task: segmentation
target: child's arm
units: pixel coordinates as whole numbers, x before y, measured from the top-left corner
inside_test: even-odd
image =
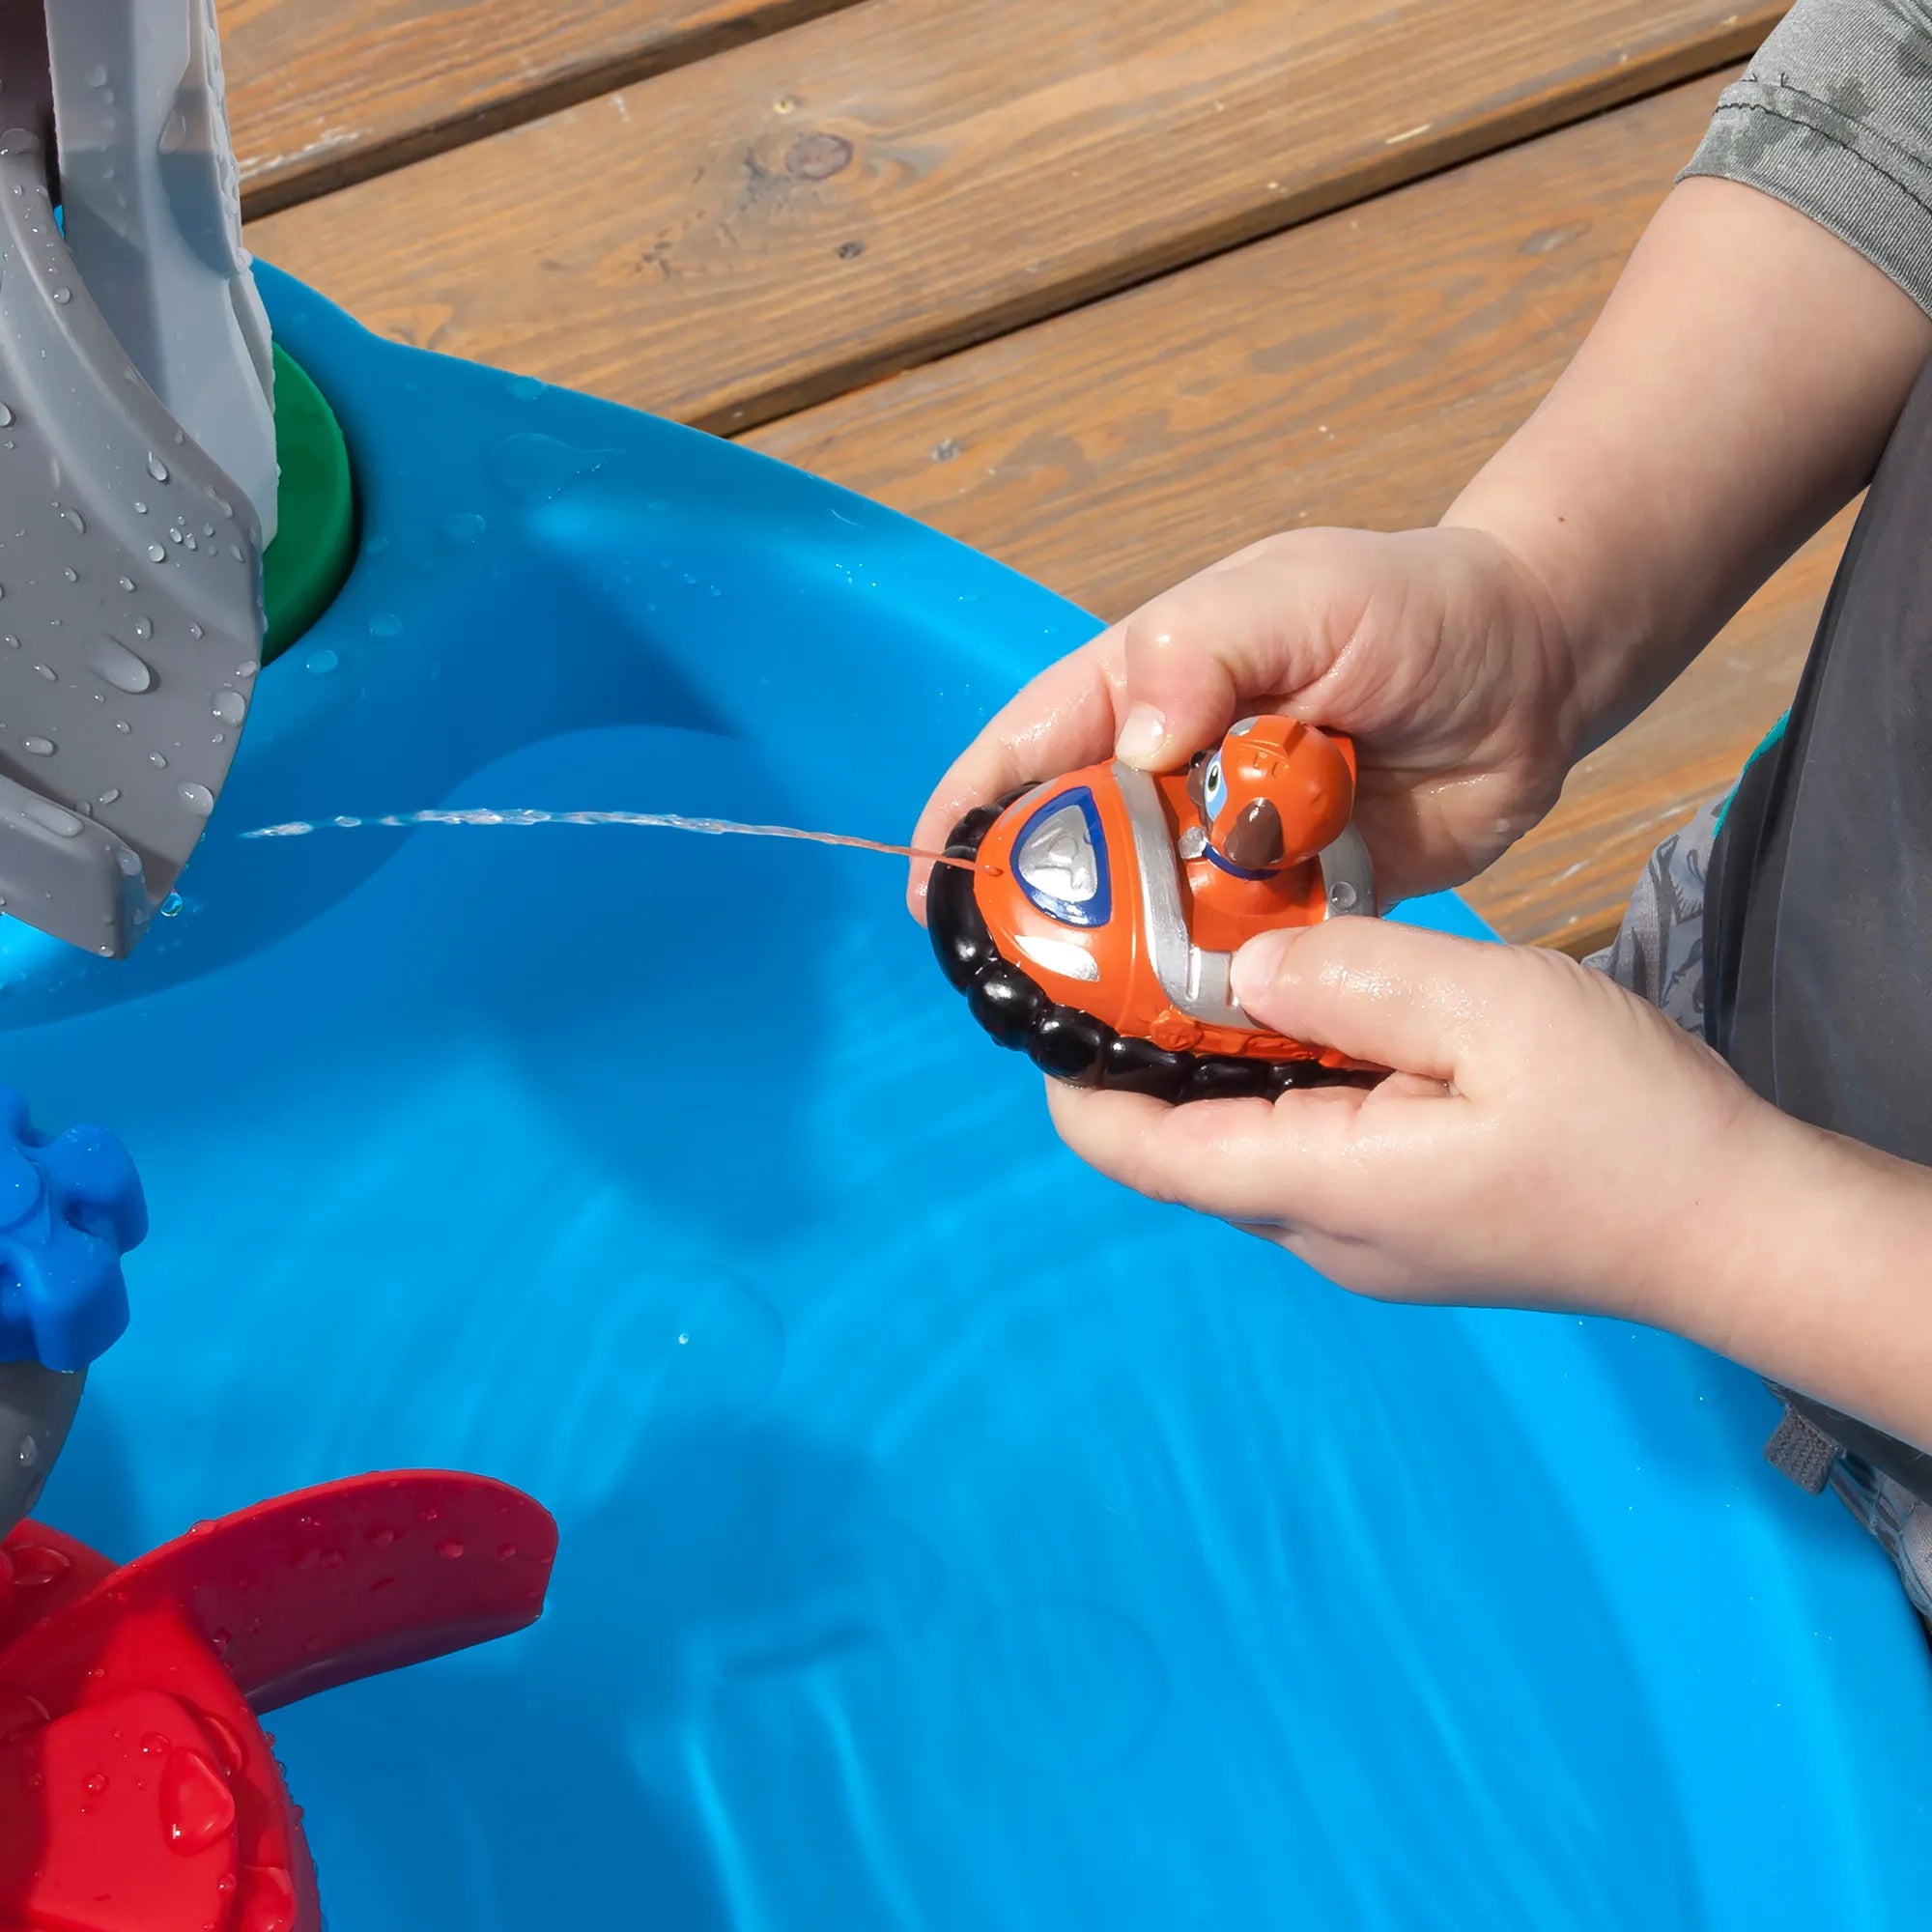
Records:
[[[1317,1089],[1284,1097],[1168,1108],[1140,1096],[1048,1088],[1056,1125],[1077,1154],[1129,1186],[1233,1221],[1296,1254],[1341,1284],[1380,1298],[1564,1309],[1616,1316],[1670,1329],[1930,1451],[1932,1444],[1932,1172],[1797,1122],[1758,1098],[1713,1054],[1615,983],[1555,952],[1484,945],[1378,922],[1347,920],[1258,940],[1236,959],[1236,989],[1245,1009],[1269,1026],[1406,1070],[1372,1090]]]
[[[1679,185],[1650,228],[1590,337],[1547,402],[1465,490],[1439,528],[1397,534],[1310,529],[1268,539],[1182,583],[1041,674],[993,720],[938,786],[913,842],[934,845],[967,808],[1017,784],[1118,753],[1137,765],[1171,769],[1244,712],[1277,708],[1352,734],[1363,761],[1360,821],[1389,897],[1462,883],[1488,864],[1552,806],[1572,762],[1655,697],[1766,575],[1866,481],[1932,339],[1932,323],[1892,280],[1827,230],[1768,196],[1727,181],[1695,179]]]
[[[1614,733],[1662,690],[1772,571],[1866,482],[1932,341],[1932,323],[1892,280],[1811,219],[1765,194],[1724,180],[1690,179],[1672,192],[1637,246],[1598,324],[1547,400],[1452,505],[1444,524],[1481,529],[1510,546],[1532,569],[1560,611],[1571,649],[1578,743],[1586,749]]]

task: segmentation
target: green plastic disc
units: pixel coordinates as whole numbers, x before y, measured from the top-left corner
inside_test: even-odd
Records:
[[[264,554],[265,662],[270,661],[294,643],[318,618],[343,583],[354,560],[355,526],[355,501],[347,444],[332,411],[306,373],[277,345],[273,351],[276,450],[280,470],[277,497],[277,534]]]

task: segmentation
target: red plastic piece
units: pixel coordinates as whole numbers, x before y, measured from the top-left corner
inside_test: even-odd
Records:
[[[555,1523],[531,1498],[484,1477],[414,1471],[355,1478],[280,1497],[196,1529],[119,1569],[75,1541],[36,1523],[20,1524],[0,1548],[0,1927],[48,1932],[320,1932],[320,1908],[300,1821],[257,1716],[306,1694],[516,1632],[540,1615],[555,1548]]]

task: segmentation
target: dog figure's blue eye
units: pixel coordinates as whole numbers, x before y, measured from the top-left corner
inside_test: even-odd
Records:
[[[1210,818],[1218,812],[1226,798],[1226,790],[1221,760],[1218,754],[1207,766],[1204,782],[1204,801],[1207,813]]]

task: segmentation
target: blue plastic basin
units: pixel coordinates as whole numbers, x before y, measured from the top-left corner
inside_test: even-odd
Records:
[[[1757,1459],[1773,1406],[1748,1378],[1676,1342],[1606,1323],[1359,1303],[1254,1241],[1115,1190],[1058,1148],[1026,1065],[987,1045],[901,910],[898,868],[869,855],[620,830],[362,831],[248,843],[261,823],[452,805],[666,810],[902,836],[931,777],[1017,681],[1093,628],[1063,601],[901,518],[727,444],[583,398],[378,342],[293,282],[266,277],[279,336],[333,401],[352,441],[365,524],[360,562],[320,628],[264,674],[242,759],[173,916],[128,965],[94,961],[9,926],[0,945],[5,1071],[46,1124],[96,1118],[127,1138],[148,1180],[156,1235],[131,1266],[134,1328],[102,1363],[43,1514],[120,1555],[269,1492],[376,1465],[468,1466],[524,1485],[559,1517],[562,1542],[550,1615],[517,1640],[315,1700],[275,1719],[337,1932],[616,1927],[1037,1932],[1037,1928],[1899,1928],[1926,1922],[1932,1718],[1924,1646],[1884,1562],[1835,1507],[1790,1492]],[[1475,931],[1448,899],[1414,916]]]

